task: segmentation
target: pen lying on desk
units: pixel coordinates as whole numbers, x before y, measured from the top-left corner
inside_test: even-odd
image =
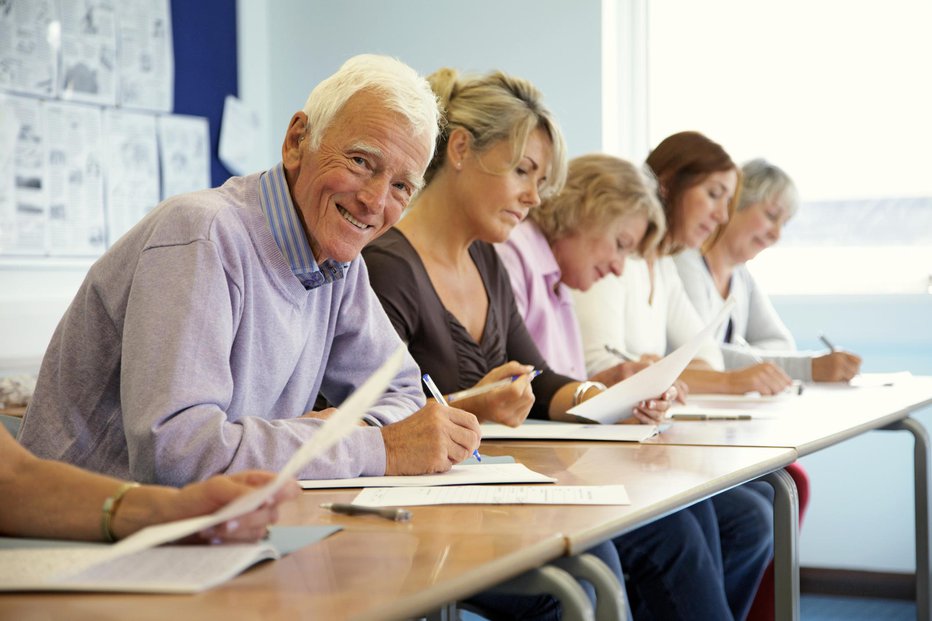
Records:
[[[410,520],[412,516],[411,512],[407,510],[399,508],[385,508],[339,503],[322,503],[320,507],[336,513],[348,515],[375,515],[389,520],[402,522]]]
[[[727,414],[696,414],[682,413],[671,415],[671,418],[678,421],[696,421],[719,420],[752,420],[752,416],[748,414],[729,415]]]
[[[522,376],[520,375],[514,375],[514,376],[488,384],[474,387],[446,395],[446,401],[449,403],[471,397],[487,393],[514,382]],[[531,381],[539,375],[541,370],[535,369],[529,373]]]

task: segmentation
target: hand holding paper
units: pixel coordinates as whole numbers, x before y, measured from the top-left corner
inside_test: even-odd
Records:
[[[694,357],[704,339],[710,338],[719,325],[724,322],[734,305],[734,299],[729,299],[711,322],[692,339],[656,363],[644,369],[627,379],[613,386],[596,397],[588,400],[572,408],[567,412],[583,419],[603,423],[614,423],[631,415],[632,409],[642,401],[657,397],[673,385],[676,379]]]
[[[295,479],[300,470],[312,460],[357,428],[358,423],[397,373],[405,354],[404,346],[400,346],[378,371],[348,398],[333,415],[328,418],[315,435],[298,450],[280,471],[273,481],[249,494],[245,494],[213,514],[145,528],[111,547],[109,558],[127,554],[186,537],[254,510],[268,500],[285,484]]]

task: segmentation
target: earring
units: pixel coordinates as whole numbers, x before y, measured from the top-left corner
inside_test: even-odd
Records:
[[[455,166],[456,170],[461,170],[462,168],[462,161],[459,161],[455,163]]]

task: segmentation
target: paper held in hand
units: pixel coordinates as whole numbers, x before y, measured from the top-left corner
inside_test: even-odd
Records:
[[[15,563],[28,562],[31,572],[0,572],[0,590],[81,590],[174,592],[199,590],[226,580],[256,561],[274,556],[274,551],[263,545],[180,546],[152,549],[164,543],[177,540],[255,510],[289,482],[310,462],[357,428],[358,423],[396,375],[406,353],[403,345],[322,424],[316,434],[297,450],[272,482],[239,498],[212,514],[145,528],[111,546],[99,546],[90,551],[83,548],[78,552],[51,547],[39,550],[0,550],[0,560],[7,559],[4,570],[15,570]],[[198,560],[199,582],[179,585],[177,568]]]
[[[598,395],[568,410],[568,412],[582,419],[607,424],[616,422],[632,415],[633,408],[642,401],[656,398],[670,387],[694,357],[705,339],[711,338],[717,329],[726,319],[735,303],[733,298],[729,298],[710,323],[689,341],[659,361],[649,366]]]

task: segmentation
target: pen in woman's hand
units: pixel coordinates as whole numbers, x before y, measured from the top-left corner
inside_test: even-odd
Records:
[[[828,347],[831,352],[837,351],[837,349],[832,343],[824,334],[820,334],[819,338],[823,343],[827,347]]]
[[[423,382],[424,382],[431,394],[437,402],[444,406],[448,406],[448,405],[441,392],[432,379],[429,374],[425,373],[422,377]],[[481,457],[477,449],[475,449],[472,454],[477,460],[481,462]]]

